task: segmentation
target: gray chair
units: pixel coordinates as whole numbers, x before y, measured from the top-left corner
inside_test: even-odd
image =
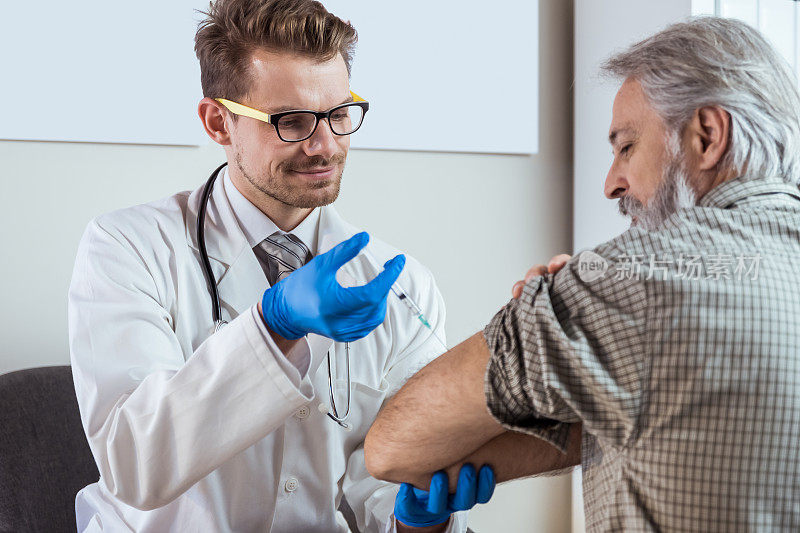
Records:
[[[74,504],[76,493],[85,486],[98,480],[99,474],[82,428],[73,383],[71,369],[68,365],[27,369],[0,375],[0,532],[56,532],[76,531]]]

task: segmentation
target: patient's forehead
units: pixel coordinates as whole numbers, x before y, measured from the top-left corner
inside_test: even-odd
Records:
[[[634,79],[628,78],[621,86],[615,98],[612,110],[612,120],[609,129],[609,141],[613,143],[625,137],[636,137],[648,132],[663,133],[665,128],[662,120],[648,100],[639,82]]]

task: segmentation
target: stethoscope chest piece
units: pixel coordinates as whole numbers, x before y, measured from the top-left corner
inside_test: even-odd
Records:
[[[345,410],[343,414],[338,411],[335,400],[332,365],[331,360],[331,352],[333,348],[329,349],[327,355],[328,374],[329,396],[331,404],[331,410],[327,412],[328,416],[342,427],[349,431],[350,426],[345,423],[350,411],[351,399],[351,387],[350,364],[350,343],[346,341],[345,346],[346,373],[347,393],[347,402]]]
[[[318,409],[320,413],[327,416],[333,420],[346,431],[348,432],[352,431],[352,425],[346,422],[338,421],[332,416],[330,411],[331,409],[328,405],[321,401],[318,405]]]

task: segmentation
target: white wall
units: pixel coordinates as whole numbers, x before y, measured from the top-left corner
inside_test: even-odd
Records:
[[[509,297],[511,285],[532,265],[571,248],[572,104],[572,2],[568,0],[542,0],[540,6],[540,152],[533,156],[510,156],[353,150],[350,155],[338,207],[346,218],[417,257],[434,271],[448,306],[448,338],[451,346],[478,330]],[[0,265],[2,351],[0,355],[0,373],[38,365],[68,364],[66,294],[78,241],[88,220],[97,214],[199,186],[224,156],[218,146],[190,147],[30,142],[0,142],[0,160],[3,164],[0,228],[4,251]],[[473,513],[472,526],[477,532],[569,531],[570,480],[563,478],[518,481],[499,488],[493,501]],[[487,94],[487,102],[476,102],[476,108],[498,106]],[[527,58],[519,57],[520,68],[525,68]]]

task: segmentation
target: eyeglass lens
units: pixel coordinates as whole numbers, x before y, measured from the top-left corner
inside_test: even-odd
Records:
[[[296,112],[281,117],[277,124],[279,134],[285,141],[294,141],[304,139],[311,135],[317,123],[316,117],[313,113],[305,112]],[[358,105],[347,105],[335,109],[331,112],[329,122],[332,131],[339,135],[349,135],[359,128],[363,120],[364,114],[363,108]]]

